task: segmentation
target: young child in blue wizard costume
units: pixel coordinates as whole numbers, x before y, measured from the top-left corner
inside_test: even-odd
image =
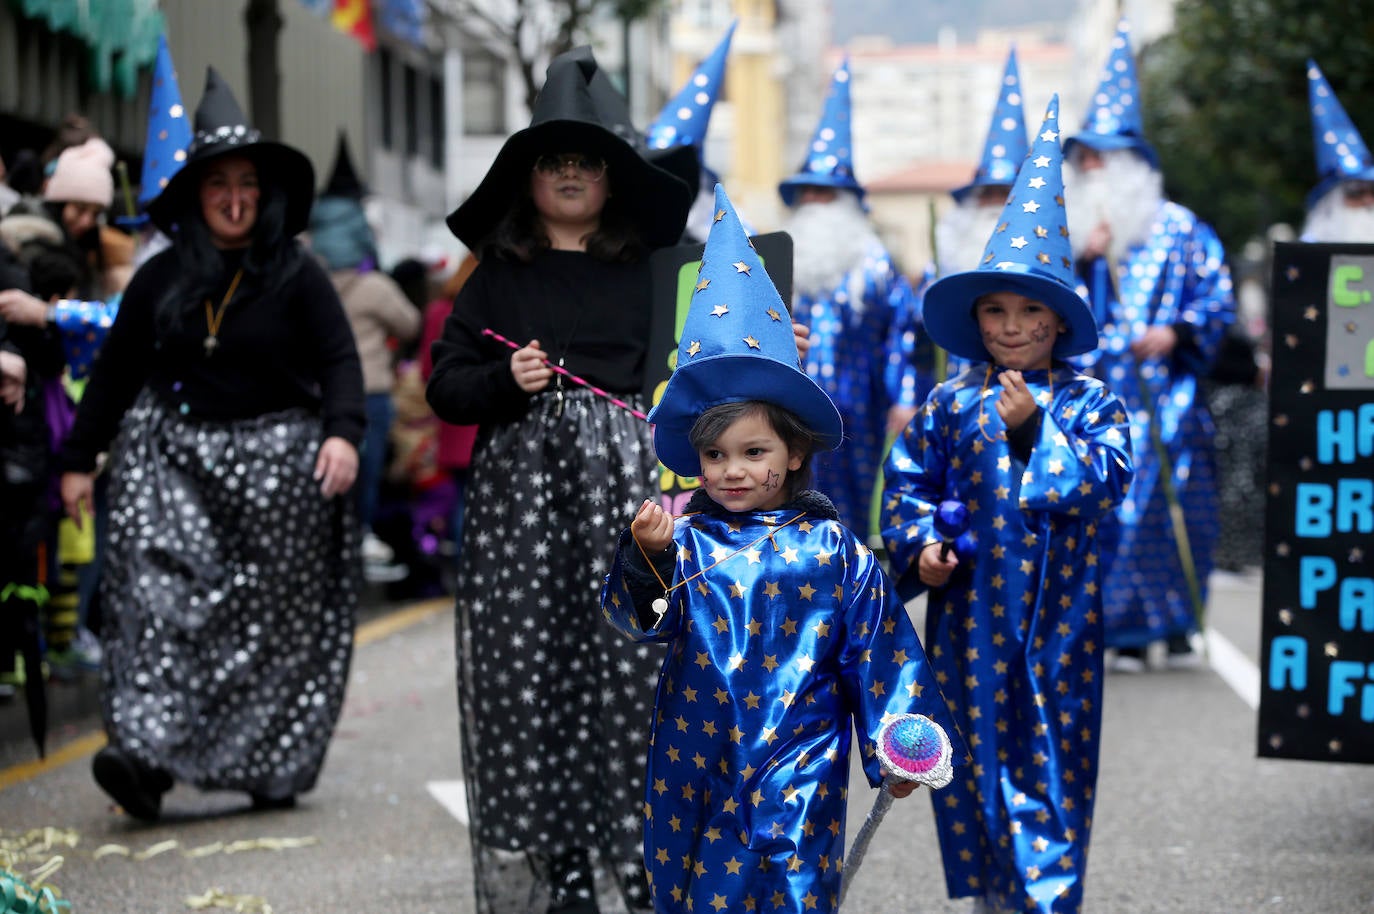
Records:
[[[860,537],[841,524],[829,498],[804,488],[811,453],[838,445],[843,429],[839,412],[823,390],[801,370],[787,311],[723,191],[717,186],[715,222],[680,342],[677,366],[652,413],[655,451],[664,465],[682,476],[702,478],[702,486],[677,519],[647,500],[621,538],[601,599],[608,620],[631,638],[670,644],[658,687],[646,785],[645,860],[656,912],[727,911],[834,912],[838,908],[844,861],[844,831],[853,718],[867,777],[875,788],[885,777],[874,743],[884,723],[898,714],[923,714],[953,740],[952,763],[962,765],[965,754],[914,628],[875,556]],[[903,797],[915,787],[909,781],[890,790]]]
[[[978,269],[941,278],[924,295],[924,324],[935,343],[974,364],[936,388],[888,455],[883,508],[884,540],[903,598],[929,586],[926,638],[938,680],[971,751],[972,761],[934,803],[949,896],[974,896],[973,912],[1079,912],[1081,905],[1097,773],[1102,704],[1104,639],[1098,525],[1123,499],[1134,475],[1127,411],[1103,383],[1080,374],[1063,359],[1095,349],[1099,337],[1089,306],[1075,291],[1063,200],[1056,95],[1023,165]],[[947,552],[939,525],[953,502],[967,512],[968,528]]]

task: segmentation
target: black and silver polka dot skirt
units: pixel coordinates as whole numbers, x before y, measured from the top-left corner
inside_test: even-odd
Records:
[[[125,418],[114,448],[109,497],[109,544],[100,584],[104,603],[103,710],[109,739],[145,764],[167,771],[178,781],[206,789],[244,790],[275,797],[308,791],[315,783],[344,698],[360,587],[355,524],[347,495],[325,500],[312,476],[323,432],[320,420],[302,409],[226,422],[186,418],[146,390]]]
[[[464,771],[471,825],[478,914],[525,914],[546,909],[557,890],[557,857],[582,849],[591,853],[603,907],[643,899],[642,810],[649,724],[663,654],[661,646],[632,643],[603,620],[599,596],[619,535],[659,479],[647,422],[581,389],[536,397],[521,422],[483,429],[476,445],[468,488],[456,609],[458,678]]]

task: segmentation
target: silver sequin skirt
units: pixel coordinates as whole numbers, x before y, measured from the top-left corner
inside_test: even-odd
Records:
[[[108,738],[142,762],[201,789],[236,789],[276,797],[308,791],[315,783],[342,704],[349,668],[360,584],[356,526],[348,496],[325,499],[312,476],[322,436],[321,420],[301,409],[228,422],[186,418],[146,390],[126,415],[115,444],[109,499],[109,542],[101,584],[104,608],[103,710]]]

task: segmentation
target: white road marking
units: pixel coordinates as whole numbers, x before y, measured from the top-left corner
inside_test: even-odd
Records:
[[[460,822],[465,825],[469,825],[469,818],[464,780],[455,781],[440,781],[430,782],[426,785],[429,792],[444,808]]]
[[[1260,672],[1257,666],[1233,643],[1217,630],[1209,627],[1206,631],[1206,648],[1209,665],[1253,711],[1258,709],[1260,697]]]

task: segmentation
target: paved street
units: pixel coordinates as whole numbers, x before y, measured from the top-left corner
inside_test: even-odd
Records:
[[[27,741],[8,739],[0,747],[0,842],[44,826],[71,831],[77,845],[53,848],[66,862],[52,878],[78,914],[169,914],[193,910],[188,900],[239,897],[240,910],[293,914],[338,914],[345,911],[472,912],[468,841],[453,783],[460,780],[450,609],[441,600],[377,615],[361,628],[347,705],[319,786],[294,812],[250,813],[243,795],[207,795],[180,787],[166,798],[164,822],[143,827],[114,812],[89,776],[89,756],[99,744],[97,718],[73,708],[45,765],[35,765]],[[1101,779],[1085,905],[1088,914],[1139,912],[1353,914],[1374,911],[1374,767],[1266,760],[1255,758],[1255,712],[1259,577],[1216,576],[1211,604],[1212,662],[1220,668],[1109,677]],[[919,795],[897,803],[884,821],[850,895],[847,911],[966,914],[968,903],[946,901],[928,801]],[[874,793],[855,782],[848,833],[856,833]],[[0,707],[0,723],[12,723],[19,706]],[[16,869],[27,874],[38,862],[28,860]]]

